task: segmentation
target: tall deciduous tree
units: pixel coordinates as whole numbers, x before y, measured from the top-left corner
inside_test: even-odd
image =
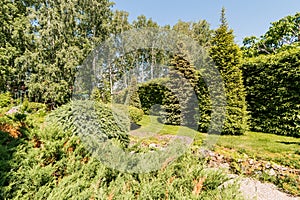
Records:
[[[24,28],[29,25],[29,22],[26,17],[27,17],[26,7],[29,2],[23,0],[17,1],[8,0],[4,0],[0,2],[0,19],[1,23],[0,30],[0,91],[4,91],[17,89],[23,84],[22,80],[25,74],[21,71],[20,67],[16,61],[17,58],[24,53],[27,45],[26,36],[26,32],[24,32]]]
[[[76,67],[80,65],[92,48],[98,43],[106,39],[109,33],[109,24],[112,14],[110,9],[111,3],[107,0],[92,0],[82,1],[78,0],[74,1],[64,0],[48,0],[46,1],[37,1],[32,6],[28,7],[31,25],[26,31],[30,33],[31,38],[29,41],[31,48],[26,49],[24,55],[19,59],[19,63],[23,66],[23,70],[31,72],[30,78],[26,85],[29,87],[29,95],[32,100],[42,102],[54,102],[61,104],[68,101],[72,93],[72,87],[74,82]]]
[[[276,52],[284,47],[289,47],[293,45],[299,45],[300,39],[300,13],[296,13],[295,15],[290,15],[283,18],[277,21],[271,23],[269,30],[263,35],[259,38],[253,36],[245,38],[243,42],[244,44],[243,49],[246,56],[256,56],[260,54],[271,54]]]
[[[200,20],[196,22],[186,22],[179,20],[173,27],[172,29],[177,32],[188,36],[192,38],[202,47],[209,47],[212,36],[213,31],[210,28],[210,26],[206,20]]]
[[[238,135],[243,134],[247,129],[247,117],[245,95],[245,89],[243,84],[242,75],[242,71],[240,70],[241,56],[241,52],[238,46],[234,43],[234,39],[233,30],[229,30],[225,14],[225,10],[223,7],[221,17],[221,23],[220,27],[216,30],[214,36],[212,40],[212,46],[210,50],[210,55],[221,74],[225,85],[225,94],[227,99],[226,112],[226,118],[225,123],[223,129],[223,134],[227,134]]]

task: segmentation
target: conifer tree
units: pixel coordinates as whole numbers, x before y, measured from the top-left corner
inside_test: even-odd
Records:
[[[247,117],[245,95],[245,89],[243,84],[242,73],[240,69],[241,59],[241,52],[237,44],[234,43],[234,39],[233,30],[229,29],[225,15],[225,10],[223,7],[220,19],[221,23],[220,27],[216,30],[214,36],[212,40],[212,46],[210,50],[210,55],[221,74],[225,85],[226,104],[226,117],[224,126],[222,134],[240,135],[244,133],[247,129]]]
[[[167,89],[165,92],[166,97],[163,102],[163,109],[164,123],[171,124],[192,126],[195,127],[197,123],[195,121],[195,116],[198,108],[197,101],[196,92],[195,92],[197,80],[198,79],[195,67],[190,63],[187,53],[186,53],[183,45],[179,43],[179,49],[178,53],[173,56],[170,61],[170,65],[169,69],[170,71],[169,76],[169,80],[167,84]]]
[[[141,102],[139,97],[138,90],[137,80],[135,76],[134,75],[131,79],[131,83],[129,89],[129,91],[127,95],[127,98],[125,103],[130,106],[131,106],[141,109]]]

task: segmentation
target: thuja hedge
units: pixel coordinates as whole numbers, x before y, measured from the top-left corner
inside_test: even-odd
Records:
[[[165,85],[167,84],[168,80],[169,79],[163,78],[159,79],[154,79],[145,83],[139,85],[138,91],[141,102],[142,108],[143,109],[145,113],[150,114],[150,109],[152,112],[151,114],[159,114],[159,107],[165,102],[167,97],[165,92],[168,90]]]
[[[246,60],[243,66],[246,88],[247,86],[247,100],[249,105],[249,109],[251,113],[251,130],[265,132],[283,135],[287,135],[296,137],[300,137],[300,58],[300,48],[295,48],[272,55],[264,55]]]

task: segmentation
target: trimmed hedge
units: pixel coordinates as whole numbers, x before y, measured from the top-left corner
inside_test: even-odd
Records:
[[[254,131],[266,132],[275,134],[292,136],[296,137],[300,137],[300,97],[299,93],[300,87],[300,49],[298,48],[297,48],[271,55],[264,55],[254,58],[250,58],[244,62],[243,67],[246,87],[248,92],[247,99],[249,106],[249,110],[252,116],[251,121],[251,129]]]

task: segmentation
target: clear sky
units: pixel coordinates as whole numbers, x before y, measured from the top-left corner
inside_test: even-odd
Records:
[[[230,26],[234,31],[237,43],[241,44],[244,37],[254,35],[259,36],[265,33],[270,26],[271,22],[276,21],[285,16],[289,15],[293,15],[297,12],[300,12],[300,0],[111,0],[116,3],[114,4],[113,9],[123,10],[129,12],[129,21],[131,22],[142,14],[163,26],[167,24],[174,25],[179,19],[183,21],[197,21],[201,19],[207,20],[210,24],[212,29],[218,27],[221,9],[224,5],[226,9],[227,20]]]

